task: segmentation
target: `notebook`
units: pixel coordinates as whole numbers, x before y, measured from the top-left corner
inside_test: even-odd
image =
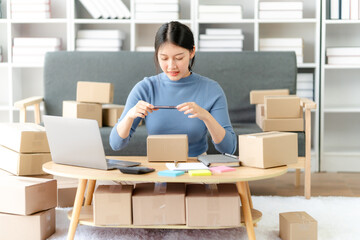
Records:
[[[221,154],[213,154],[209,155],[200,155],[196,158],[205,165],[209,167],[220,166],[231,166],[236,167],[240,166],[240,162],[239,159],[238,159]]]

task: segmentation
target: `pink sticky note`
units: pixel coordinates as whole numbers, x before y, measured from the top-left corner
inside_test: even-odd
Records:
[[[211,171],[214,173],[220,173],[224,172],[235,171],[236,169],[231,167],[223,166],[218,166],[216,167],[211,167],[210,170]]]

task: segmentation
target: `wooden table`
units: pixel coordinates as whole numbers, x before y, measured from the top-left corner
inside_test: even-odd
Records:
[[[95,226],[93,220],[91,203],[94,190],[97,180],[146,182],[170,182],[193,183],[204,183],[208,184],[215,183],[236,183],[242,205],[242,218],[241,223],[246,226],[248,237],[250,240],[255,239],[254,224],[260,220],[262,215],[259,211],[253,209],[250,191],[248,181],[251,181],[275,177],[286,173],[288,168],[285,166],[267,169],[261,169],[246,167],[239,167],[234,171],[221,174],[215,174],[211,176],[202,176],[192,177],[187,174],[177,177],[166,177],[158,176],[156,172],[167,169],[164,163],[148,163],[145,157],[139,157],[135,156],[123,157],[110,157],[113,159],[136,161],[141,162],[143,166],[151,167],[157,170],[151,173],[141,175],[123,174],[118,170],[110,170],[108,171],[79,167],[57,164],[53,162],[48,162],[43,165],[43,170],[48,173],[59,176],[79,179],[77,191],[73,209],[69,214],[71,219],[67,239],[74,239],[75,233],[78,223],[88,225]],[[192,228],[185,225],[136,226],[131,225],[126,226],[110,226],[110,227],[133,228],[154,228],[188,229]],[[203,229],[208,229],[225,228],[227,227],[203,227]],[[87,186],[86,196],[84,202],[84,194]],[[189,158],[189,161],[194,161],[194,158]],[[228,226],[231,227],[239,227],[237,226]]]

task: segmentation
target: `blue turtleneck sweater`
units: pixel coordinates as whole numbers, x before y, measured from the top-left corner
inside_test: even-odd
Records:
[[[230,122],[225,94],[218,83],[210,79],[194,73],[177,81],[173,81],[168,78],[164,72],[155,76],[147,77],[136,84],[128,96],[125,108],[119,120],[120,122],[130,109],[137,104],[140,99],[154,105],[163,105],[174,106],[186,102],[194,102],[209,112],[226,131],[224,139],[218,144],[213,143],[218,151],[222,153],[234,153],[236,149],[236,137]],[[189,157],[197,156],[207,151],[208,147],[207,140],[207,128],[203,121],[197,118],[190,118],[182,112],[175,109],[161,109],[148,114],[145,118],[146,127],[149,135],[172,134],[187,134],[189,143]],[[116,130],[117,125],[114,126],[110,135],[110,144],[113,150],[120,150],[126,147],[140,122],[141,118],[135,118],[128,137],[124,139],[119,136]]]

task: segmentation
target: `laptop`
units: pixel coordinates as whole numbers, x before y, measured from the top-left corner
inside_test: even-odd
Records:
[[[43,118],[51,154],[52,161],[58,164],[63,164],[98,169],[104,170],[117,169],[127,167],[139,166],[141,164],[137,162],[106,159],[98,124],[97,120],[69,118],[54,116],[49,116],[45,115]]]

